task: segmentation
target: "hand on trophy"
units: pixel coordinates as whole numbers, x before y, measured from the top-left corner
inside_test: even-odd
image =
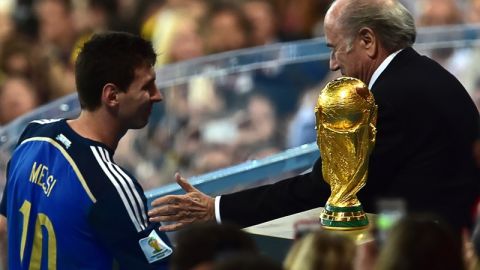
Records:
[[[203,221],[210,221],[215,220],[215,216],[214,203],[215,199],[203,193],[188,183],[186,179],[182,177],[179,173],[175,174],[176,181],[187,194],[181,195],[168,195],[154,200],[151,204],[153,208],[148,213],[151,222],[167,222],[168,224],[160,226],[159,230],[166,231],[174,231],[194,222]]]

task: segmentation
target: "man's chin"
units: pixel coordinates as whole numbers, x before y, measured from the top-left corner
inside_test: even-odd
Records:
[[[137,123],[136,123],[129,128],[131,129],[141,129],[145,127],[148,123],[148,121],[143,121],[145,122]]]

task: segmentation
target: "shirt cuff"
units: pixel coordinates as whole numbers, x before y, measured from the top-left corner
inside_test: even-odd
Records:
[[[221,224],[220,207],[220,200],[221,196],[216,196],[215,199],[215,214],[216,222],[219,224]]]

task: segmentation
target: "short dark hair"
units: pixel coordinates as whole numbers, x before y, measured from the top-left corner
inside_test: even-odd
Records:
[[[116,84],[120,91],[126,91],[133,80],[135,75],[135,69],[143,65],[154,66],[156,59],[156,55],[150,42],[132,34],[121,32],[107,32],[93,35],[91,39],[84,44],[77,58],[75,66],[75,71],[76,85],[81,108],[87,110],[94,110],[100,106],[102,89],[108,83]]]

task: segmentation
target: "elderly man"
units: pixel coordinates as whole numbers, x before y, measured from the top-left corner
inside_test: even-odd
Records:
[[[374,212],[377,198],[404,198],[410,212],[430,212],[441,216],[458,228],[471,225],[470,211],[478,194],[478,173],[472,157],[472,145],[478,133],[479,115],[472,101],[463,87],[456,78],[431,59],[420,55],[412,48],[416,35],[414,20],[406,8],[395,0],[336,0],[328,11],[324,23],[327,46],[331,48],[330,70],[340,70],[343,75],[357,78],[369,85],[378,106],[377,141],[370,158],[369,173],[366,186],[357,194],[367,212]],[[171,231],[194,221],[215,219],[219,222],[232,222],[245,226],[251,225],[316,207],[323,206],[329,195],[329,188],[322,179],[321,158],[315,164],[311,173],[293,177],[280,182],[214,198],[208,197],[191,186],[177,174],[177,181],[187,193],[179,196],[166,196],[153,201],[154,208],[149,213],[151,221],[175,221],[160,228]]]

